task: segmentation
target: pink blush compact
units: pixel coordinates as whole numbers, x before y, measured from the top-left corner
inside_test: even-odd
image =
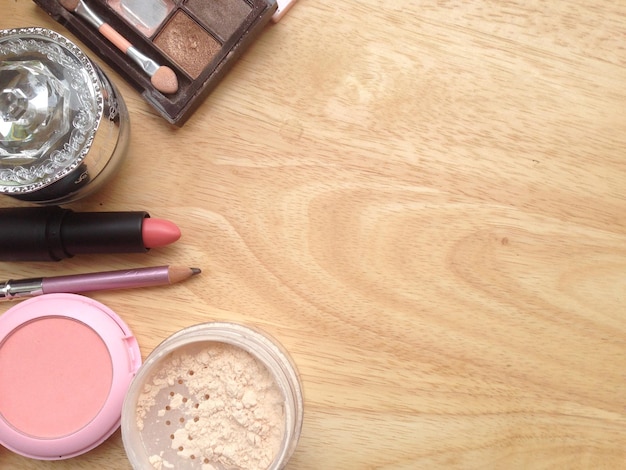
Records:
[[[0,444],[21,455],[42,460],[64,459],[84,453],[102,443],[119,427],[122,404],[129,385],[140,365],[141,358],[137,342],[124,322],[106,306],[89,298],[73,294],[50,294],[33,298],[16,305],[0,316]]]
[[[83,428],[99,411],[106,401],[112,380],[112,366],[106,346],[97,333],[81,322],[61,317],[47,317],[20,327],[9,335],[2,346],[0,357],[0,379],[3,385],[0,397],[4,419],[15,428],[26,434],[43,438],[54,438],[71,434],[74,430]],[[41,399],[41,390],[45,390],[46,400]],[[41,351],[41,354],[33,354],[33,349]]]

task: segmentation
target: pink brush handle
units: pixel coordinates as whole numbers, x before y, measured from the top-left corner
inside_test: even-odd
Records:
[[[132,46],[132,44],[111,27],[109,24],[105,23],[99,27],[99,32],[104,36],[123,52],[126,53],[128,49]]]

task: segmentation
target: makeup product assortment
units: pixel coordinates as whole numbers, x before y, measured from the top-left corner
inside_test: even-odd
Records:
[[[72,0],[33,0],[58,22],[68,29],[134,86],[151,105],[169,122],[176,125],[182,125],[233,65],[245,49],[258,37],[277,10],[276,0]],[[159,75],[164,68],[173,71],[165,77]],[[293,2],[281,2],[284,11]]]
[[[10,280],[0,283],[0,301],[20,301],[0,315],[0,445],[29,458],[51,461],[79,456],[101,444],[121,426],[124,449],[133,468],[283,469],[297,445],[303,425],[303,390],[295,364],[281,344],[260,330],[232,323],[206,323],[186,328],[164,340],[142,364],[138,342],[120,316],[103,304],[79,294],[98,291],[173,286],[200,274],[200,268],[167,265],[111,271]],[[0,262],[58,261],[82,254],[140,253],[175,243],[182,233],[172,221],[150,217],[146,211],[108,212],[78,212],[59,206],[92,194],[118,170],[128,142],[129,120],[125,104],[108,78],[76,45],[58,33],[41,27],[0,31],[0,193],[39,206],[0,208]],[[33,0],[117,70],[172,124],[182,125],[269,21],[279,21],[296,0]]]
[[[74,44],[59,34],[43,28],[23,28],[0,31],[0,146],[0,192],[22,200],[40,203],[65,203],[79,199],[94,192],[116,172],[126,149],[129,130],[128,113],[123,100],[105,74]]]

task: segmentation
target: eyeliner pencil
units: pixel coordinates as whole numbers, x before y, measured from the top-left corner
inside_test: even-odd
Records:
[[[155,286],[173,284],[183,281],[201,272],[200,268],[192,268],[173,266],[159,266],[153,267],[72,275],[14,280],[8,280],[0,285],[0,301],[11,300],[53,293],[74,293]]]

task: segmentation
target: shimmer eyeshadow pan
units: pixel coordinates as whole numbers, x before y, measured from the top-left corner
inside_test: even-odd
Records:
[[[247,47],[256,39],[272,16],[278,12],[276,0],[81,0],[97,17],[108,24],[131,43],[138,52],[162,67],[168,67],[174,71],[178,84],[177,91],[170,93],[160,92],[153,84],[150,77],[144,69],[102,35],[78,9],[71,11],[63,7],[62,0],[33,0],[53,18],[68,29],[141,92],[142,96],[169,122],[178,126],[182,125],[227,72]]]
[[[177,11],[155,38],[154,43],[184,71],[190,76],[195,79],[199,76],[221,49],[221,45],[189,16],[183,11]]]

